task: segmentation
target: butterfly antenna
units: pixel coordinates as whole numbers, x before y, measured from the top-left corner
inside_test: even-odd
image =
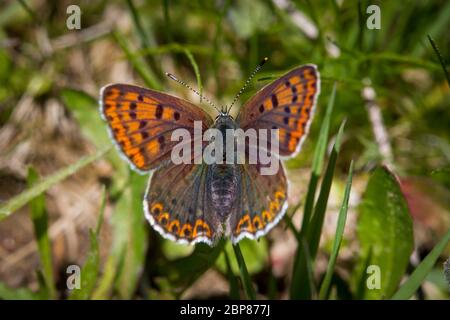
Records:
[[[240,96],[242,94],[253,78],[262,67],[268,60],[268,57],[265,57],[257,66],[253,72],[250,75],[244,84],[244,85],[237,94],[233,100],[230,106],[227,110],[227,112],[228,114],[231,110],[233,106]]]
[[[204,96],[199,92],[195,89],[193,88],[183,81],[176,78],[173,74],[166,72],[166,75],[171,79],[182,85],[190,90],[199,96],[201,100],[203,99],[207,101],[210,105],[220,113],[221,111],[215,106],[213,102],[211,102],[208,98]]]

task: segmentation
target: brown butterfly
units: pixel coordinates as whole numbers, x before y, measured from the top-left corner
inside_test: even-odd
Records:
[[[320,88],[319,73],[315,65],[304,65],[294,69],[263,88],[242,107],[235,121],[229,113],[230,109],[222,109],[214,120],[203,110],[189,102],[167,94],[127,84],[112,84],[100,89],[100,112],[108,124],[110,133],[120,152],[133,168],[142,173],[155,170],[149,181],[143,204],[146,217],[150,223],[163,237],[181,243],[195,243],[202,242],[212,245],[224,234],[229,236],[234,244],[244,238],[257,239],[273,228],[283,216],[287,208],[288,184],[282,164],[274,175],[261,175],[260,164],[208,164],[204,163],[174,164],[171,160],[171,152],[178,141],[172,141],[171,136],[175,130],[182,128],[194,133],[194,121],[201,121],[202,133],[211,128],[224,129],[278,129],[279,150],[277,160],[296,156],[309,129]],[[206,148],[207,143],[203,141],[201,147]]]

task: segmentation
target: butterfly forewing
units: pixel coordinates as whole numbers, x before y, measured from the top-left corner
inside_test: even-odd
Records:
[[[239,126],[245,130],[250,128],[259,129],[279,129],[279,155],[283,157],[293,157],[300,149],[301,144],[308,131],[311,122],[320,88],[320,77],[315,65],[306,65],[294,69],[265,87],[260,91],[243,106],[238,118]]]
[[[111,134],[120,150],[133,167],[141,171],[147,171],[157,167],[170,157],[171,150],[178,141],[171,141],[172,131],[181,128],[188,129],[192,137],[194,132],[194,121],[202,121],[202,131],[204,131],[212,124],[211,118],[199,108],[184,100],[166,94],[132,85],[120,84],[113,84],[103,88],[101,92],[101,112],[108,124]]]

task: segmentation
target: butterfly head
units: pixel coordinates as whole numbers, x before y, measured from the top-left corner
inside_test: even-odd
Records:
[[[221,109],[221,110],[218,115],[217,115],[215,119],[215,123],[218,125],[220,124],[234,121],[234,118],[227,112],[226,107],[225,109]]]

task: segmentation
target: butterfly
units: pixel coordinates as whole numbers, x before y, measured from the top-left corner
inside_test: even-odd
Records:
[[[192,244],[202,242],[212,246],[223,236],[229,236],[234,244],[245,238],[256,239],[264,235],[278,223],[285,213],[288,206],[288,182],[281,160],[293,157],[298,153],[310,127],[320,89],[320,76],[316,66],[311,64],[297,67],[264,87],[241,107],[236,120],[229,114],[230,109],[222,109],[214,120],[204,110],[185,100],[160,92],[128,84],[111,84],[102,88],[100,94],[100,112],[119,151],[134,169],[141,173],[153,172],[149,180],[143,203],[145,215],[151,226],[165,238],[181,243]],[[262,175],[260,163],[226,164],[186,163],[175,164],[171,159],[171,153],[178,142],[171,139],[172,132],[182,128],[194,133],[194,124],[201,120],[201,129],[204,133],[208,128],[277,129],[279,148],[276,161],[281,164],[274,175]],[[206,142],[201,142],[202,149],[206,147]]]

